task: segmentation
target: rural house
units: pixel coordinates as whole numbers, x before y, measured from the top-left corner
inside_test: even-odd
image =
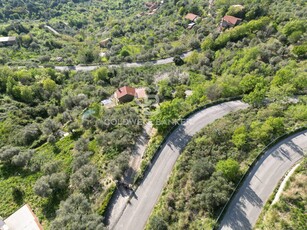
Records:
[[[15,44],[16,42],[16,37],[0,37],[0,46],[10,46]]]
[[[226,28],[233,27],[241,23],[242,19],[232,16],[229,16],[227,15],[223,17],[220,25],[221,28]]]
[[[185,19],[189,20],[190,21],[195,22],[199,17],[199,16],[192,13],[188,13],[185,17]]]
[[[115,97],[118,102],[120,103],[124,103],[132,101],[136,96],[136,89],[132,87],[126,86],[119,88],[115,93]]]

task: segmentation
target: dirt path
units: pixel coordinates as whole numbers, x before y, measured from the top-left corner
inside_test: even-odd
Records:
[[[142,132],[139,138],[138,138],[130,160],[130,168],[126,172],[124,176],[124,182],[128,184],[132,184],[135,176],[141,165],[142,159],[149,141],[150,137],[152,133],[152,123],[146,123]],[[118,189],[116,190],[112,200],[110,201],[108,209],[106,213],[105,220],[107,224],[111,225],[119,219],[123,212],[128,202],[129,197],[132,193],[132,191],[128,189],[121,185],[118,185]]]
[[[279,188],[271,205],[273,205],[277,202],[278,202],[279,199],[282,193],[283,192],[287,182],[291,176],[292,176],[295,171],[300,165],[300,163],[296,165],[291,169],[283,180]]]

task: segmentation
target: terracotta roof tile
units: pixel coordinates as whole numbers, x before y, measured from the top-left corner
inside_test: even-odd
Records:
[[[185,17],[185,19],[192,21],[194,21],[198,16],[199,18],[199,16],[192,13],[188,13]]]
[[[136,91],[135,88],[127,86],[123,86],[125,87],[122,87],[118,89],[117,88],[116,95],[118,99],[124,96],[129,95],[135,96],[136,95]]]
[[[227,15],[223,17],[223,20],[227,22],[227,23],[231,23],[229,24],[235,25],[242,20],[242,19],[234,17],[235,16],[229,16]]]

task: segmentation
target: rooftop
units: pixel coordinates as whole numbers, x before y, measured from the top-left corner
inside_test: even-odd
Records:
[[[6,219],[5,218],[4,222],[8,228],[8,230],[43,230],[43,229],[34,213],[32,211],[29,205],[28,206],[27,204],[23,206],[18,210]]]
[[[234,25],[236,25],[238,21],[241,21],[242,19],[232,16],[229,16],[227,15],[223,17],[223,20]]]
[[[16,41],[16,37],[0,37],[0,42],[5,42],[12,41]]]
[[[193,21],[197,18],[199,17],[199,16],[192,13],[188,13],[185,17],[185,19],[187,19],[191,21]]]
[[[136,91],[135,88],[127,86],[123,86],[125,87],[122,87],[118,89],[117,88],[116,95],[118,99],[126,95],[136,96],[134,95],[136,95]]]
[[[189,20],[192,21],[194,21],[197,17],[198,19],[198,15],[190,13],[188,13],[184,18]]]

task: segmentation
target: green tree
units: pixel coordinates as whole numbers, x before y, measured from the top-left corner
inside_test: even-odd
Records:
[[[191,169],[191,176],[194,182],[200,182],[198,181],[209,179],[209,178],[212,174],[214,171],[214,165],[206,158],[204,159],[198,159],[193,165]]]
[[[149,229],[152,230],[166,230],[168,229],[167,225],[163,219],[162,217],[156,215],[154,216],[150,219],[149,225]]]
[[[292,51],[292,52],[300,58],[302,58],[302,59],[307,57],[307,44],[305,44],[303,45],[295,46]]]
[[[151,116],[151,120],[153,124],[154,127],[158,129],[159,132],[164,132],[176,121],[177,121],[180,116],[180,112],[183,104],[183,101],[179,99],[175,99],[172,101],[163,102],[160,106],[156,113],[155,113]]]
[[[92,187],[98,183],[98,173],[96,167],[95,167],[92,165],[88,164],[83,166],[79,169],[71,176],[70,181],[72,188],[73,188],[80,191],[85,192],[89,191]]]
[[[209,49],[213,49],[214,47],[214,41],[212,37],[213,36],[207,36],[209,37],[205,37],[207,38],[202,42],[201,47],[203,51],[205,51]]]
[[[33,102],[34,94],[34,93],[31,88],[32,87],[26,86],[21,86],[20,89],[20,94],[21,98],[20,99],[25,102],[30,103],[28,102]]]
[[[292,79],[296,78],[295,77],[295,73],[292,68],[294,67],[292,66],[288,66],[284,68],[283,68],[276,72],[276,74],[273,79],[271,83],[272,85],[276,86],[280,86],[287,83],[291,83]]]
[[[55,219],[51,223],[50,230],[73,230],[77,229],[98,230],[105,230],[102,221],[102,217],[96,214],[91,210],[91,206],[87,198],[82,194],[72,194],[67,200],[60,202],[60,206]]]
[[[262,77],[258,77],[254,75],[253,75],[248,74],[244,76],[240,82],[240,86],[242,89],[244,93],[248,93],[254,90],[255,86],[259,83],[264,83],[264,78]]]
[[[266,144],[273,140],[275,136],[276,137],[283,134],[284,132],[284,127],[283,118],[279,117],[270,117],[262,123],[259,121],[255,121],[251,123],[251,130],[252,128],[251,134],[250,132],[252,138],[256,140],[259,140]]]
[[[260,106],[263,102],[263,99],[264,101],[266,95],[267,89],[264,84],[259,83],[257,84],[256,84],[255,88],[252,92],[247,95],[244,96],[243,99],[246,102],[256,107]]]
[[[235,5],[231,5],[233,6],[230,6],[228,10],[227,15],[235,16],[236,17],[243,18],[245,15],[245,9],[246,8]]]
[[[228,181],[222,176],[220,172],[215,172],[210,179],[204,184],[202,193],[196,196],[195,198],[198,199],[198,202],[201,207],[205,207],[206,211],[207,211],[212,214],[220,207],[226,203],[232,190],[233,185],[232,183]]]
[[[247,130],[245,126],[241,126],[237,128],[236,129],[232,137],[232,143],[239,149],[240,149],[244,150],[248,145],[248,134]]]
[[[50,93],[55,91],[56,90],[56,86],[57,86],[55,82],[51,79],[49,78],[47,78],[42,81],[42,82],[44,90],[49,91]]]
[[[216,167],[216,171],[218,172],[222,172],[225,177],[226,178],[230,181],[236,181],[236,180],[240,175],[240,167],[239,163],[235,160],[230,158],[226,160],[221,160],[217,163]]]
[[[293,21],[289,21],[284,27],[283,30],[282,30],[285,35],[289,36],[295,32],[297,32],[299,31],[303,33],[305,32],[307,27],[306,24],[306,20],[291,20]]]
[[[90,48],[83,48],[85,49],[81,49],[78,54],[79,62],[83,64],[89,64],[93,62],[99,58],[99,54],[92,49]]]
[[[184,64],[184,60],[182,60],[182,58],[178,55],[177,55],[173,58],[173,62],[174,62],[176,66],[180,66]]]
[[[109,83],[109,73],[107,68],[106,67],[102,67],[98,69],[93,72],[93,74],[95,82],[102,81],[108,83]]]
[[[120,53],[120,54],[122,57],[126,57],[130,56],[130,55],[129,51],[125,50],[122,50]]]
[[[53,194],[53,195],[67,188],[67,177],[65,173],[54,173],[52,174],[43,176],[37,180],[34,186],[34,192],[38,195],[42,197],[48,197]]]
[[[0,160],[3,162],[11,163],[13,157],[19,154],[21,150],[19,148],[10,146],[6,146],[2,148],[0,152]]]
[[[181,86],[177,86],[176,89],[175,98],[185,99],[186,95],[185,90],[186,92],[186,87],[183,85],[179,85]]]
[[[165,99],[171,99],[172,97],[173,88],[172,88],[170,83],[169,80],[163,80],[158,83],[159,87],[158,95],[160,99],[164,100]]]
[[[42,197],[47,197],[51,195],[52,191],[52,190],[49,183],[49,176],[44,176],[42,177],[36,181],[36,182],[33,189],[34,189],[35,194],[36,194]]]

